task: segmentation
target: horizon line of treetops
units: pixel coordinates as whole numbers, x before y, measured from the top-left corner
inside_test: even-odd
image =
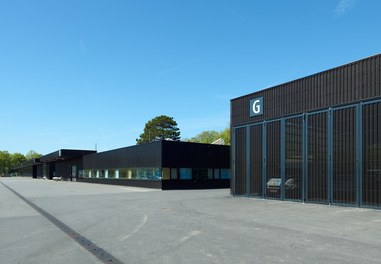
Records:
[[[171,117],[163,115],[160,115],[148,121],[145,125],[143,132],[137,140],[136,138],[136,143],[139,144],[149,143],[157,140],[158,139],[167,139],[177,141],[200,143],[210,144],[221,138],[226,145],[230,145],[230,127],[228,127],[218,132],[219,131],[210,130],[204,131],[189,139],[186,138],[181,141],[180,130],[177,126],[177,122]],[[5,150],[0,151],[0,175],[6,175],[10,169],[28,160],[39,158],[43,155],[31,149],[26,155],[17,152],[12,154]]]

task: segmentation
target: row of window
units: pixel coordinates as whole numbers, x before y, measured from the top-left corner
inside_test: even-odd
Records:
[[[213,168],[215,169],[209,168],[163,168],[163,179],[180,179],[187,180],[191,179],[194,180],[217,179],[230,179],[230,169],[218,168]]]
[[[110,169],[88,170],[84,170],[82,176],[80,173],[80,177],[89,178],[97,178],[120,179],[130,179],[153,180],[161,180],[161,172],[160,168],[122,168],[120,169]]]
[[[193,180],[216,179],[230,179],[230,169],[210,168],[161,168],[154,167],[152,168],[132,168],[110,169],[88,170],[84,170],[79,172],[79,177],[88,178],[96,178],[119,179],[128,179],[151,180],[159,180],[163,179],[165,180],[174,179],[187,180],[191,179]]]

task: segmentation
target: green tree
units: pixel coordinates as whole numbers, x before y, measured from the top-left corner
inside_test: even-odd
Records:
[[[42,155],[38,153],[33,150],[30,150],[25,156],[27,160],[33,159],[40,158]]]
[[[203,143],[209,144],[213,142],[219,138],[219,133],[216,131],[204,131],[198,134],[194,137],[189,140],[190,142]]]
[[[11,154],[7,151],[0,151],[0,175],[7,174],[7,173],[11,167]]]
[[[172,118],[174,117],[169,117],[164,115],[160,115],[152,119],[145,124],[144,130],[138,139],[136,139],[137,144],[142,144],[151,142],[160,139],[170,139],[176,141],[180,140],[180,132],[177,126],[177,122]]]
[[[231,144],[230,127],[228,127],[218,133],[220,134],[219,137],[223,139],[225,143],[225,145],[229,145]]]
[[[19,153],[13,153],[11,156],[11,161],[12,167],[20,165],[21,163],[27,160],[25,156],[23,154]]]
[[[194,137],[188,140],[189,142],[204,143],[208,144],[212,143],[220,138],[222,138],[224,141],[225,145],[230,145],[230,128],[228,127],[223,130],[219,132],[215,131],[204,131],[198,134]]]

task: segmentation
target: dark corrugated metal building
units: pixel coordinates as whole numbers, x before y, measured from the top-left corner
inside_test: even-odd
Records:
[[[280,85],[231,100],[232,151],[231,166],[232,170],[231,191],[233,195],[259,197],[263,198],[366,207],[381,207],[381,54],[374,56]]]
[[[127,147],[83,156],[83,172],[78,181],[85,182],[123,185],[164,189],[188,189],[229,188],[230,182],[230,146],[171,141],[160,140],[155,142]]]

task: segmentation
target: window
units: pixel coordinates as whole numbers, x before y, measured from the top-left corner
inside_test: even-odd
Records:
[[[170,171],[171,174],[170,175],[171,179],[178,179],[178,169],[176,168],[171,168],[171,173]]]
[[[105,171],[103,170],[97,170],[97,178],[105,178]]]
[[[127,179],[128,177],[128,170],[123,168],[124,169],[120,169],[119,176],[119,177],[123,179]]]
[[[85,175],[84,177],[116,179],[128,179],[151,180],[160,180],[162,177],[162,169],[158,167],[150,167],[146,168],[131,168],[109,169],[105,170],[101,169],[97,170],[85,170]],[[163,172],[167,180],[170,176],[170,169],[166,167],[166,172],[164,167]]]
[[[82,174],[83,178],[91,178],[91,171],[89,170],[83,170],[83,176]],[[80,175],[81,177],[81,174]]]
[[[230,179],[230,169],[222,169],[220,170],[221,174],[221,179]]]
[[[214,169],[214,179],[220,179],[220,169]]]
[[[115,170],[108,170],[108,178],[115,178]]]
[[[192,171],[192,179],[196,180],[200,180],[211,179],[213,178],[213,171],[214,170],[205,168],[197,169],[193,168]]]
[[[170,168],[162,168],[162,179],[168,180],[169,178],[170,180],[170,172],[171,172]]]
[[[190,168],[180,168],[180,179],[192,179],[192,169]]]

